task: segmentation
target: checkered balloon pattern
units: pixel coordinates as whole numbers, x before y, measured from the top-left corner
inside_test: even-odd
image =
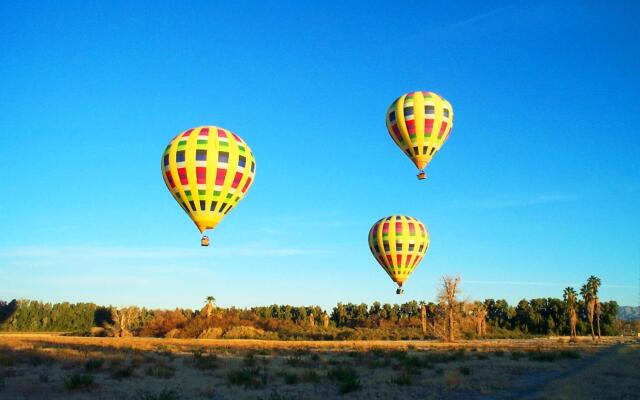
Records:
[[[419,91],[406,94],[395,100],[388,109],[386,116],[386,123],[389,134],[396,144],[412,161],[418,169],[423,170],[446,141],[452,129],[453,123],[453,109],[449,102],[435,93]]]
[[[378,262],[395,283],[401,286],[421,261],[429,247],[429,234],[424,224],[413,217],[400,215],[394,215],[380,219],[370,229],[368,238],[370,250]]]
[[[239,136],[225,129],[213,126],[203,126],[184,131],[174,138],[165,149],[161,162],[162,174],[167,187],[175,199],[193,221],[201,232],[215,228],[225,215],[242,200],[253,183],[255,172],[255,159],[249,147]]]

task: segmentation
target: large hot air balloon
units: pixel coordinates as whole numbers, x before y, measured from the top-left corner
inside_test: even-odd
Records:
[[[424,169],[448,138],[453,125],[453,110],[449,102],[435,93],[418,91],[401,96],[390,105],[386,115],[386,123],[389,134],[400,149],[407,155],[420,171],[417,179],[426,179]]]
[[[397,294],[403,294],[402,285],[424,257],[429,245],[429,237],[428,232],[424,224],[413,217],[398,215],[394,215],[380,219],[374,224],[369,232],[369,246],[373,255],[392,280],[398,284]]]
[[[250,148],[239,136],[225,129],[213,126],[203,126],[184,131],[173,139],[165,149],[161,162],[162,174],[167,187],[175,199],[193,221],[202,234],[206,229],[213,229],[224,217],[245,195],[253,182],[255,171],[255,160]],[[210,240],[204,235],[200,244],[207,246]]]

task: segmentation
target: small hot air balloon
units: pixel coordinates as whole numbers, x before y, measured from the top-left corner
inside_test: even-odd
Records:
[[[390,105],[386,115],[386,123],[389,134],[397,145],[411,160],[419,170],[418,179],[422,180],[426,178],[425,168],[447,139],[453,125],[453,110],[449,102],[435,93],[419,91],[402,95]]]
[[[250,148],[239,136],[225,129],[213,126],[203,126],[184,131],[173,139],[165,149],[161,162],[162,174],[167,187],[175,199],[193,221],[201,233],[208,229],[214,229],[224,217],[245,195],[253,183],[255,171],[255,160]],[[206,236],[202,236],[201,246],[208,246],[210,239]]]
[[[403,294],[402,285],[424,257],[429,245],[429,237],[428,232],[424,224],[413,217],[398,215],[394,215],[380,219],[374,224],[369,232],[369,246],[373,255],[392,280],[398,284],[397,294]]]

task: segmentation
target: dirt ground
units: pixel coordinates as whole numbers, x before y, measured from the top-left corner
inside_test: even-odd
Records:
[[[462,341],[451,344],[432,341],[335,341],[330,342],[234,340],[191,340],[175,339],[70,337],[51,334],[1,334],[0,339],[0,399],[132,399],[139,400],[206,399],[396,399],[636,399],[640,390],[640,340],[632,338],[604,338],[597,343],[585,337],[570,345],[567,338],[546,338],[542,339]]]

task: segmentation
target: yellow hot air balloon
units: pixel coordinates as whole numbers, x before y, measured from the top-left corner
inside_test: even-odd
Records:
[[[453,125],[453,109],[449,102],[435,93],[419,91],[402,95],[390,105],[386,115],[386,123],[389,134],[400,149],[409,157],[419,170],[418,179],[426,179],[424,169],[448,138]]]
[[[214,229],[224,217],[246,194],[253,182],[255,171],[255,160],[249,146],[237,135],[225,129],[213,126],[202,126],[184,131],[173,139],[165,149],[161,162],[162,174],[167,187],[175,199],[197,226],[201,233],[208,229]],[[207,246],[210,240],[204,235],[200,244]]]
[[[380,219],[374,224],[369,232],[369,246],[373,255],[392,280],[398,284],[397,294],[403,294],[402,285],[424,257],[429,245],[429,237],[428,232],[424,224],[413,217],[398,215],[394,215]]]

